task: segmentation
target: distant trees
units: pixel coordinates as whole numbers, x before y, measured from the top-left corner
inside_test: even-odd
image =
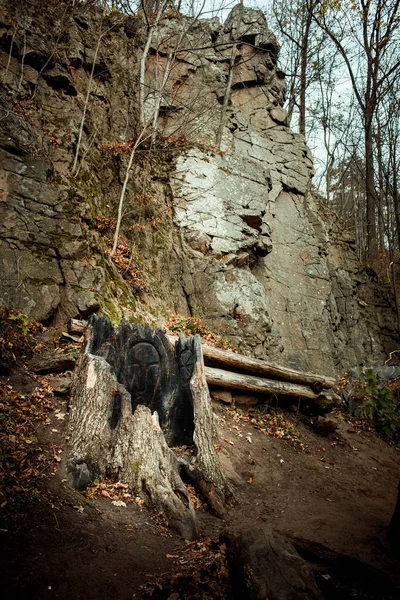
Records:
[[[358,106],[364,134],[364,177],[366,208],[367,247],[366,252],[368,260],[373,261],[378,248],[377,229],[377,217],[379,205],[379,193],[377,193],[376,160],[374,138],[374,132],[378,125],[377,119],[388,92],[394,83],[400,72],[399,35],[398,31],[400,23],[400,0],[391,1],[383,3],[379,0],[361,0],[349,4],[343,1],[341,11],[319,2],[318,11],[313,14],[313,18],[318,25],[329,37],[334,47],[343,59]]]
[[[359,208],[357,226],[360,230],[357,234],[358,254],[373,266],[378,250],[389,251],[389,237],[394,248],[400,250],[399,164],[399,100],[398,79],[400,75],[400,0],[304,0],[271,0],[265,4],[268,16],[272,18],[272,26],[280,29],[289,80],[289,116],[294,115],[300,133],[305,133],[310,144],[325,155],[325,166],[319,168],[321,192],[325,192],[329,199],[334,199],[342,216],[349,215],[349,200],[345,194],[332,193],[332,186],[350,184],[350,178],[354,177],[354,186],[358,191],[354,202]],[[338,203],[341,197],[345,203],[341,208]],[[284,43],[289,45],[289,57]]]

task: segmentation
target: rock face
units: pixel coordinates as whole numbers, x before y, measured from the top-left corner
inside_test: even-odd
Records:
[[[154,34],[147,63],[145,111],[149,119],[161,93],[157,151],[144,144],[138,154],[128,186],[122,228],[128,244],[127,259],[144,273],[147,292],[134,296],[125,270],[117,270],[104,253],[113,230],[99,229],[99,219],[114,219],[128,160],[124,146],[137,135],[137,91],[138,57],[146,39],[144,23],[115,12],[108,16],[85,5],[50,11],[45,17],[34,10],[35,1],[24,8],[24,28],[14,26],[23,17],[10,0],[1,11],[0,42],[4,84],[0,99],[4,118],[0,142],[1,235],[0,256],[3,276],[0,288],[0,303],[17,307],[37,320],[59,322],[100,311],[115,321],[124,316],[161,322],[167,308],[201,318],[212,328],[230,337],[241,350],[259,357],[268,357],[298,369],[332,374],[366,359],[378,360],[395,346],[395,318],[387,294],[357,261],[351,243],[343,238],[338,224],[321,201],[309,193],[314,166],[303,137],[290,131],[283,106],[286,87],[283,74],[277,66],[279,46],[262,13],[236,5],[223,25],[216,19],[164,18]],[[77,176],[71,178],[71,168],[88,90],[89,94]],[[221,148],[214,146],[223,119]],[[172,71],[161,91],[169,59]]]

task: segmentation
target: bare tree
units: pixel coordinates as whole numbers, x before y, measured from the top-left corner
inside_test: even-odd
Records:
[[[298,132],[306,136],[306,119],[308,107],[307,102],[307,92],[312,84],[319,81],[321,70],[322,49],[325,44],[325,37],[318,32],[313,20],[313,15],[319,3],[319,0],[272,0],[271,9],[273,26],[282,37],[283,41],[283,46],[280,59],[288,79],[288,118],[290,123],[296,108],[298,112]]]
[[[377,226],[376,222],[377,206],[377,199],[375,191],[374,126],[377,111],[383,99],[387,87],[391,85],[400,72],[400,59],[398,49],[399,44],[400,0],[383,3],[378,0],[360,0],[353,9],[341,10],[339,14],[337,9],[331,9],[324,4],[319,3],[319,12],[313,14],[313,19],[328,36],[344,60],[361,114],[364,134],[365,169],[365,190],[367,214],[367,258],[372,262],[376,256],[377,244]]]

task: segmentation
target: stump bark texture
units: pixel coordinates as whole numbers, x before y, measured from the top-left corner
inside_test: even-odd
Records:
[[[96,478],[110,476],[127,483],[134,494],[140,496],[165,515],[170,525],[188,539],[193,539],[197,532],[196,518],[190,497],[182,478],[194,484],[216,514],[224,516],[226,503],[233,495],[221,468],[213,443],[214,429],[210,395],[205,379],[200,339],[181,336],[174,350],[161,330],[123,323],[116,330],[107,318],[94,316],[89,324],[85,348],[76,369],[72,391],[69,430],[68,468],[71,483],[77,489],[83,490]],[[171,448],[176,445],[194,446],[194,456],[178,459]]]

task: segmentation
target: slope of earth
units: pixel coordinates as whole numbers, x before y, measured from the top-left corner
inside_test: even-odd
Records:
[[[21,440],[31,452],[18,464],[12,462],[12,456],[3,456],[0,540],[2,558],[1,575],[3,598],[22,598],[97,599],[103,597],[126,599],[144,597],[171,598],[230,598],[231,591],[224,558],[224,546],[218,541],[221,531],[239,532],[250,527],[268,527],[297,539],[319,543],[334,551],[362,561],[400,585],[400,561],[386,543],[385,533],[395,506],[399,469],[399,454],[370,431],[363,431],[348,422],[342,413],[333,414],[339,428],[329,437],[322,437],[309,427],[309,418],[297,413],[297,406],[281,413],[268,410],[267,405],[252,409],[242,409],[214,404],[218,433],[217,447],[225,471],[235,485],[237,501],[223,521],[202,510],[201,502],[197,499],[200,539],[189,544],[166,528],[158,516],[128,497],[123,486],[102,485],[88,497],[74,491],[67,485],[63,455],[69,397],[52,395],[51,388],[61,389],[57,375],[37,376],[21,364],[1,380],[2,389],[14,396],[14,407],[20,407],[20,416],[2,412],[7,441],[11,446]],[[47,398],[46,410],[33,423],[29,434],[29,410],[43,397]],[[13,434],[7,434],[7,420],[15,422]],[[381,595],[357,597],[387,598],[383,591]],[[24,471],[24,477],[17,481],[19,468]]]

